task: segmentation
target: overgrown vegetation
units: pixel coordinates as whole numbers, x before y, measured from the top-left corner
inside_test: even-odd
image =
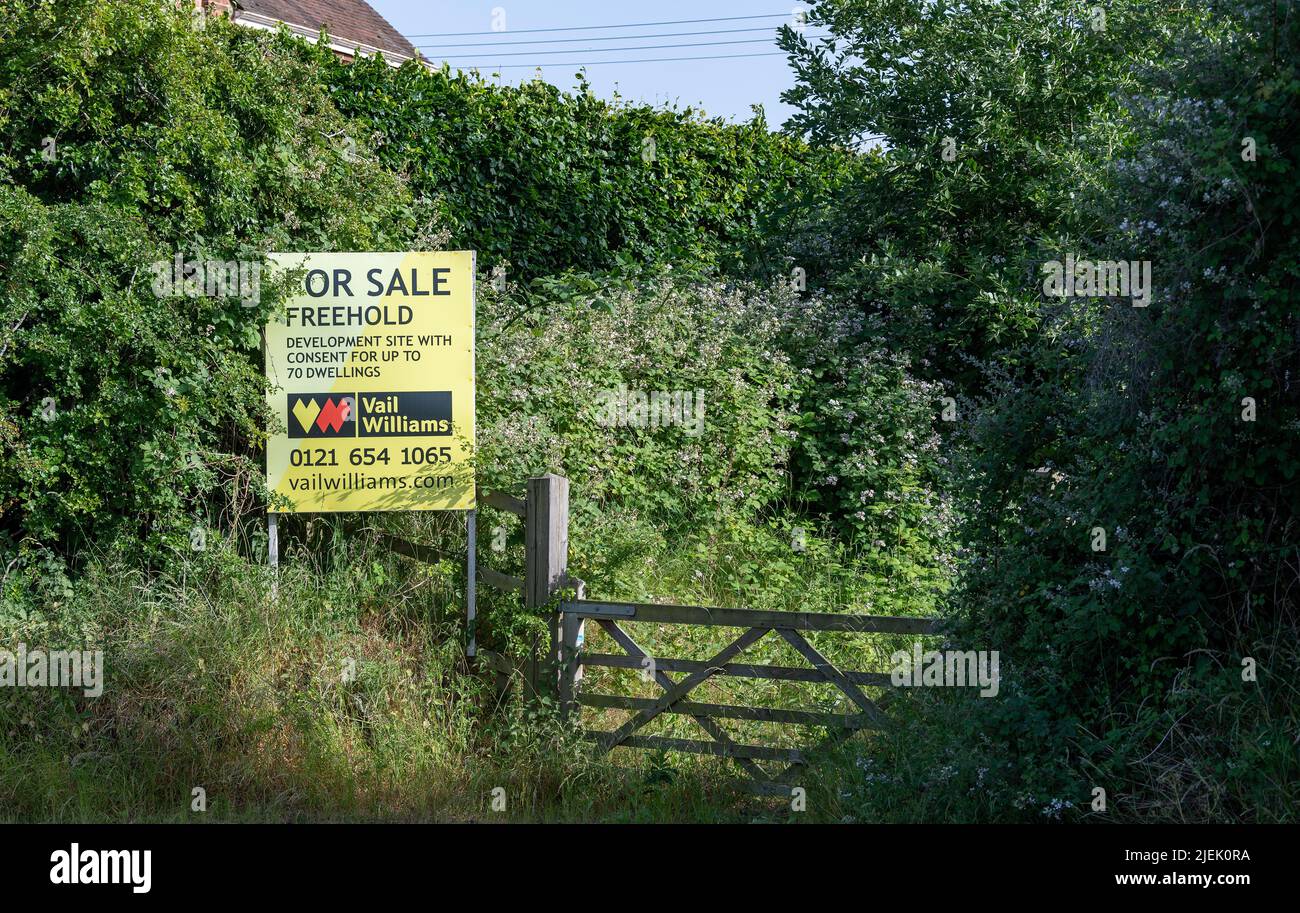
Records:
[[[782,34],[798,78],[788,132],[615,102],[534,82],[514,89],[423,67],[340,63],[322,48],[137,0],[46,0],[0,8],[0,645],[103,645],[108,683],[101,699],[47,688],[0,691],[0,817],[190,820],[191,789],[203,786],[219,819],[486,818],[492,788],[508,788],[507,818],[535,820],[1294,820],[1300,768],[1296,753],[1297,413],[1296,17],[1261,0],[1091,4],[827,0],[809,15],[834,41]],[[463,571],[453,562],[417,567],[381,549],[376,532],[393,532],[452,552],[464,541],[455,517],[287,518],[278,589],[261,559],[263,401],[258,332],[284,292],[268,275],[259,301],[154,294],[153,262],[258,259],[268,251],[469,248],[479,250],[479,476],[489,488],[515,489],[536,472],[561,472],[573,480],[572,564],[596,595],[633,600],[948,617],[950,645],[1000,651],[1000,695],[922,688],[892,703],[895,728],[852,741],[809,772],[807,813],[743,796],[720,762],[633,754],[596,762],[552,714],[504,693],[462,655]],[[1152,261],[1152,299],[1045,296],[1042,264],[1066,258]],[[603,391],[700,390],[700,427],[614,428],[597,421]],[[514,658],[528,656],[543,624],[512,596],[483,594],[481,644]],[[725,702],[835,701],[792,683],[714,685]],[[818,642],[851,668],[886,669],[900,639]],[[484,512],[507,536],[491,563],[508,571],[522,556],[516,520]],[[673,655],[703,655],[712,642],[656,632],[648,643]],[[631,674],[607,673],[625,693],[652,693]],[[190,549],[194,526],[208,530],[207,551]],[[800,664],[772,645],[766,660]]]
[[[870,267],[842,273],[865,308],[886,314],[881,330],[913,356],[933,356],[933,374],[963,405],[947,450],[955,455],[948,485],[962,518],[960,567],[945,613],[959,621],[954,638],[1001,652],[1005,694],[992,702],[934,693],[872,770],[874,788],[861,791],[867,817],[1043,820],[1064,817],[1293,820],[1297,803],[1296,542],[1297,317],[1294,144],[1297,92],[1295,11],[1267,3],[1105,4],[1103,21],[1090,4],[980,3],[955,5],[902,2],[825,3],[812,15],[839,36],[842,53],[825,60],[792,35],[786,42],[810,75],[795,93],[801,128],[845,138],[868,131],[885,137],[888,166],[861,192],[907,204],[854,209],[906,215],[899,225],[873,225]],[[1072,253],[1078,260],[1148,260],[1153,266],[1155,291],[1145,310],[1120,297],[1046,298],[1040,265]],[[936,153],[945,135],[957,143],[954,163]],[[1109,537],[1105,552],[1092,548],[1097,526]],[[855,218],[829,236],[854,239]],[[1094,806],[1098,786],[1109,796],[1104,814]],[[835,61],[868,60],[866,74]],[[1246,396],[1260,411],[1248,422]]]

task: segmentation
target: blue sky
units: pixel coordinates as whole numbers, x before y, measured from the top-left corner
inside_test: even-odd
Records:
[[[468,0],[459,3],[430,0],[368,0],[375,9],[416,45],[442,45],[420,48],[430,59],[468,68],[477,65],[486,75],[502,64],[500,80],[512,84],[537,76],[533,64],[543,64],[541,77],[564,89],[572,88],[577,67],[572,63],[755,54],[770,55],[714,60],[597,64],[585,68],[594,93],[609,98],[617,91],[626,99],[659,105],[700,106],[709,114],[735,121],[751,118],[750,105],[763,104],[769,125],[777,129],[792,112],[778,97],[794,83],[786,58],[778,52],[773,40],[776,27],[792,20],[792,9],[806,5],[788,0],[657,0],[653,3],[582,3],[566,0]],[[529,30],[725,18],[729,20],[601,29],[535,32]],[[696,47],[657,47],[695,43]],[[710,46],[707,42],[737,42]],[[452,36],[448,33],[486,33]]]

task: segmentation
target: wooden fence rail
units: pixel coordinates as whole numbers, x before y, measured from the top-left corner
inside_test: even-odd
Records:
[[[411,542],[394,535],[380,532],[379,537],[381,543],[396,553],[423,563],[434,564],[444,560],[458,560],[459,556],[448,554],[426,545]],[[476,578],[482,582],[498,589],[523,593],[525,589],[524,580],[495,570],[476,561]],[[526,517],[526,501],[506,494],[477,489],[476,498],[480,504],[513,513],[522,517]]]
[[[497,589],[522,594],[526,608],[538,610],[548,605],[561,589],[573,590],[580,599],[585,593],[585,582],[569,574],[567,563],[568,535],[568,479],[548,474],[528,480],[524,499],[502,492],[477,488],[476,496],[477,505],[511,513],[523,519],[525,536],[525,559],[522,577],[507,574],[475,560],[473,564],[474,579]],[[504,691],[512,675],[522,674],[529,695],[535,695],[542,691],[553,694],[558,678],[560,645],[559,614],[552,613],[547,656],[540,659],[535,655],[517,663],[491,651],[483,651],[486,664],[499,674],[498,687]],[[426,564],[457,558],[426,545],[415,543],[381,532],[381,541],[394,552]],[[471,629],[469,641],[472,645],[475,640]]]

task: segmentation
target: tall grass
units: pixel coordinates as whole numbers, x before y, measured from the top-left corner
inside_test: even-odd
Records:
[[[839,820],[833,787],[808,774],[809,810],[796,814],[787,801],[752,798],[728,760],[621,750],[598,758],[548,706],[534,707],[463,655],[463,572],[459,564],[417,565],[381,551],[364,529],[346,534],[322,523],[289,547],[278,573],[243,556],[227,541],[210,543],[210,550],[179,557],[171,572],[159,575],[103,563],[90,567],[63,600],[41,607],[5,604],[3,626],[11,646],[104,649],[103,696],[86,697],[77,689],[7,688],[0,692],[0,819],[49,821],[388,820],[636,821]],[[718,563],[701,562],[694,543],[658,544],[653,550],[608,549],[585,571],[600,596],[826,610],[853,606],[852,576],[814,544],[814,554],[787,561],[780,588],[761,592],[745,582],[740,566],[770,559],[775,545],[765,535],[711,542]],[[688,657],[709,655],[711,632],[670,643],[652,631],[646,644]],[[484,621],[480,640],[498,646],[492,618],[541,625],[504,596]],[[739,702],[790,698],[756,691],[731,695]],[[422,531],[425,537],[455,537],[454,524]],[[627,537],[646,544],[634,523],[621,523]],[[194,811],[196,788],[204,791],[206,811]],[[639,684],[634,679],[611,684],[628,694]]]

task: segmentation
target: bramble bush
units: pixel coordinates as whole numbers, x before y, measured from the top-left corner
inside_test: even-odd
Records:
[[[1297,370],[1295,186],[1296,64],[1297,22],[1273,20],[1271,5],[1205,3],[1167,33],[1165,53],[1134,69],[1141,82],[1123,97],[1134,138],[1110,162],[1108,191],[1085,200],[1105,228],[1081,242],[1096,250],[1138,251],[1154,265],[1157,291],[1148,309],[1098,298],[1061,307],[1027,356],[1042,368],[1042,383],[1001,390],[970,449],[974,478],[993,478],[993,465],[1032,469],[1005,445],[1037,418],[1039,448],[1061,480],[1051,487],[1007,473],[991,487],[1005,506],[1002,541],[995,546],[972,536],[974,564],[962,583],[970,621],[1019,655],[1020,712],[1003,712],[989,731],[1022,754],[1028,793],[1059,796],[1086,810],[1092,785],[1109,786],[1112,814],[1129,817],[1294,819],[1298,774],[1294,749],[1297,621],[1293,592],[1300,483],[1296,476],[1300,399],[1291,379]],[[1093,552],[1086,537],[1094,525],[1110,533],[1106,552]],[[1243,157],[1246,135],[1259,145],[1256,159]],[[975,523],[995,523],[991,509],[972,514]],[[1061,743],[1071,745],[1071,763],[1062,771]],[[1174,58],[1189,64],[1174,71],[1163,61]],[[1247,419],[1246,396],[1259,410]]]
[[[670,529],[724,515],[752,516],[786,493],[790,412],[794,397],[793,368],[777,345],[782,329],[799,307],[787,290],[743,286],[648,269],[635,278],[582,276],[548,283],[548,304],[525,312],[512,297],[485,290],[480,299],[480,458],[488,485],[498,480],[517,489],[528,476],[560,470],[571,479],[581,511],[617,504]],[[684,420],[644,427],[608,423],[606,398],[622,389],[645,395],[691,393]],[[574,298],[566,295],[568,284],[574,281],[600,289]]]
[[[895,79],[802,56],[813,74],[795,92],[799,127],[836,135],[868,130],[885,135],[879,176],[852,191],[877,218],[876,254],[844,270],[836,290],[859,296],[868,315],[882,309],[891,338],[961,401],[960,418],[942,447],[953,471],[946,484],[961,522],[959,575],[945,606],[961,646],[1002,652],[1003,693],[991,701],[941,691],[894,705],[907,724],[883,743],[874,764],[849,770],[859,818],[1052,819],[1063,817],[1292,820],[1295,806],[1295,672],[1296,392],[1294,173],[1296,23],[1265,3],[1107,4],[1104,29],[1092,28],[1088,4],[980,3],[956,16],[943,5],[866,1],[818,5],[809,18],[846,34],[849,52],[895,66]],[[1149,308],[1116,298],[1043,300],[1039,265],[1070,251],[1095,258],[1152,260],[1157,290]],[[946,131],[958,140],[956,161],[944,162],[937,145]],[[1105,552],[1091,549],[1094,525],[1109,535]],[[884,221],[900,209],[874,201],[907,200],[897,225]],[[1259,146],[1256,161],[1242,158],[1247,135]],[[1248,395],[1260,407],[1255,421],[1243,420]],[[1105,810],[1092,806],[1098,786],[1109,794]]]

